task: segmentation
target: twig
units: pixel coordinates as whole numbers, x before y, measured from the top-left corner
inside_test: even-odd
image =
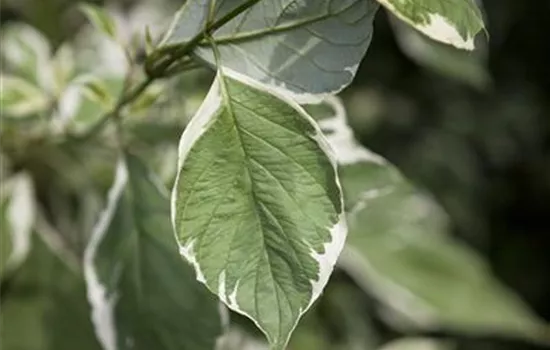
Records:
[[[243,12],[257,3],[262,0],[248,0],[231,11],[215,22],[207,24],[205,28],[191,39],[190,41],[182,45],[168,48],[168,51],[161,51],[156,55],[154,54],[146,60],[145,67],[147,78],[131,90],[123,95],[112,110],[103,115],[103,117],[87,131],[83,134],[74,138],[77,140],[86,140],[101,131],[108,121],[114,118],[118,118],[122,109],[138,97],[156,80],[160,78],[166,77],[167,73],[176,73],[185,70],[197,67],[193,65],[172,66],[184,57],[189,55],[195,47],[199,45],[201,41]],[[161,53],[166,53],[168,57],[160,56]]]

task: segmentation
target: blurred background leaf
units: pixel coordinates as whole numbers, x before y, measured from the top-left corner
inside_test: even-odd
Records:
[[[179,255],[171,225],[168,192],[138,158],[129,154],[125,154],[117,164],[116,173],[105,208],[95,226],[84,256],[84,271],[96,334],[105,348],[128,349],[178,348],[185,349],[208,350],[213,348],[217,337],[221,335],[221,325],[218,301],[203,285],[196,283],[193,269]]]
[[[487,38],[483,36],[478,36],[476,40],[476,49],[472,51],[461,50],[435,41],[423,35],[404,23],[392,16],[390,22],[395,32],[396,40],[403,52],[418,64],[437,73],[441,74],[470,85],[475,88],[482,90],[487,89],[492,80],[485,66],[486,62],[486,54]]]
[[[495,279],[483,259],[462,243],[448,236],[448,219],[433,200],[412,187],[406,181],[397,179],[391,168],[385,170],[385,183],[380,184],[375,181],[366,182],[360,191],[357,186],[347,187],[350,178],[347,167],[341,167],[342,181],[346,193],[359,193],[363,195],[352,208],[348,217],[349,233],[347,247],[341,258],[342,267],[354,277],[358,283],[382,302],[387,309],[382,315],[398,329],[418,329],[437,330],[450,328],[459,332],[481,334],[501,334],[508,337],[525,337],[531,339],[547,341],[546,324],[530,311],[528,306],[509,290]],[[354,173],[362,178],[370,171],[381,172],[371,165],[363,165],[363,171]]]

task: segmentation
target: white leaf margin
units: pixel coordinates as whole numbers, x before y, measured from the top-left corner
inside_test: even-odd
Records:
[[[124,156],[121,155],[116,166],[115,174],[113,184],[109,190],[107,196],[107,204],[105,208],[101,213],[95,226],[93,227],[91,236],[84,252],[84,276],[86,284],[88,301],[91,307],[91,316],[95,333],[101,345],[104,350],[118,350],[116,321],[114,315],[114,309],[118,299],[118,293],[115,292],[109,295],[107,288],[100,280],[95,265],[95,258],[99,247],[108,229],[109,225],[112,221],[116,210],[129,181],[129,171]],[[152,172],[147,172],[148,180],[152,183],[162,196],[168,198],[169,193],[163,183]],[[229,328],[229,314],[224,306],[220,302],[219,311],[222,327]],[[125,340],[126,343],[132,343],[133,339],[128,336]]]
[[[319,127],[329,133],[325,137],[333,150],[334,150],[337,162],[341,165],[349,165],[361,162],[369,162],[381,165],[386,165],[389,163],[382,157],[364,147],[356,141],[353,131],[347,121],[347,114],[342,99],[337,96],[331,95],[323,99],[320,103],[325,103],[333,109],[334,116],[319,121]]]
[[[124,159],[120,159],[117,164],[114,182],[107,195],[107,206],[101,214],[97,223],[94,227],[88,244],[84,253],[84,275],[87,287],[87,294],[88,300],[92,309],[91,314],[95,332],[104,350],[117,350],[117,335],[114,314],[114,307],[118,297],[116,293],[109,296],[106,286],[100,281],[95,265],[95,258],[99,247],[104,237],[113,218],[119,202],[121,199],[126,186],[128,182],[128,171]]]
[[[13,270],[20,266],[26,259],[31,249],[32,235],[36,220],[37,212],[34,188],[31,176],[26,173],[21,173],[13,176],[5,183],[0,188],[3,196],[5,192],[10,197],[7,208],[6,217],[10,229],[9,233],[11,240],[11,252],[4,267],[8,270]]]
[[[437,318],[435,313],[428,305],[404,288],[378,273],[370,264],[368,260],[364,258],[350,245],[346,245],[342,251],[337,263],[367,290],[372,290],[381,300],[385,300],[387,305],[394,306],[393,312],[400,312],[405,317],[427,326],[437,325]],[[334,114],[330,117],[319,121],[320,127],[327,132],[326,138],[335,152],[338,163],[343,166],[364,163],[370,163],[390,167],[392,176],[399,178],[399,173],[386,159],[363,146],[357,141],[352,130],[347,121],[347,115],[343,101],[337,96],[329,96],[321,102],[332,108]],[[388,187],[367,190],[362,195],[363,199],[353,208],[347,220],[353,220],[353,214],[363,207],[365,200],[385,195],[393,190],[392,186]]]
[[[474,40],[477,33],[468,36],[468,38],[464,39],[454,24],[449,21],[446,17],[438,13],[428,13],[428,24],[424,25],[413,22],[410,18],[404,15],[393,5],[392,1],[401,1],[399,0],[376,0],[398,18],[410,25],[427,36],[437,41],[452,45],[457,48],[470,51],[474,50],[475,46]]]

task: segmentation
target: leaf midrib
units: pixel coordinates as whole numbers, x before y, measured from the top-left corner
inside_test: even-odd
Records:
[[[222,99],[226,107],[228,113],[233,121],[234,127],[240,143],[243,154],[244,160],[243,164],[247,174],[250,185],[250,192],[252,199],[252,206],[261,234],[261,239],[265,258],[269,267],[269,271],[273,282],[273,286],[277,302],[278,319],[279,325],[278,333],[280,333],[282,329],[282,318],[279,294],[277,291],[277,282],[271,267],[270,258],[267,245],[265,241],[264,232],[261,222],[261,218],[255,203],[260,202],[257,198],[255,192],[254,185],[249,164],[246,160],[249,156],[246,150],[242,136],[239,130],[239,123],[235,114],[229,94],[224,75],[220,71],[219,76],[221,88]],[[257,318],[259,324],[261,318],[259,314],[257,291],[258,281],[257,283],[258,271],[258,267],[256,271],[255,296],[254,301]],[[281,334],[277,334],[274,340],[278,343]],[[267,336],[268,332],[267,328],[261,327],[266,333]]]

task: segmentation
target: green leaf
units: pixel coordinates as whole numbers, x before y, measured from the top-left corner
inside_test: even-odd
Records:
[[[1,223],[0,227],[1,231],[0,236],[1,241],[0,258],[0,276],[3,276],[15,270],[24,262],[28,255],[31,247],[31,236],[35,221],[35,214],[34,189],[32,180],[28,174],[22,173],[11,177],[4,181],[0,187]]]
[[[0,108],[1,106],[3,116],[18,117],[24,117],[45,111],[49,105],[49,98],[43,91],[31,83],[19,77],[13,76],[14,75],[0,74],[0,80],[2,87],[0,90]]]
[[[104,9],[96,5],[85,3],[79,5],[80,10],[87,18],[95,28],[104,34],[108,37],[112,39],[116,39],[117,35],[116,28],[116,23],[110,14]]]
[[[404,53],[408,55],[412,60],[425,67],[443,75],[470,85],[475,88],[482,90],[487,89],[491,82],[491,78],[485,65],[486,61],[486,55],[481,45],[478,45],[474,51],[467,51],[461,50],[449,45],[443,44],[427,37],[401,21],[393,17],[390,22],[393,26],[397,41]]]
[[[2,48],[0,51],[6,67],[1,67],[8,69],[12,73],[17,75],[43,88],[51,86],[53,78],[51,63],[50,64],[51,49],[48,40],[39,32],[34,28],[28,25],[20,23],[8,24],[2,28],[1,38]]]
[[[488,266],[473,250],[448,235],[448,216],[433,200],[406,181],[398,171],[381,158],[373,155],[355,141],[347,124],[342,106],[333,100],[337,114],[331,119],[322,120],[320,125],[328,133],[327,137],[338,157],[340,164],[340,177],[344,192],[349,229],[348,241],[340,260],[341,266],[367,291],[383,303],[406,326],[430,330],[445,328],[471,333],[496,333],[543,340],[546,325],[515,294],[504,286],[492,275]]]
[[[261,1],[213,33],[213,37],[220,52],[223,67],[246,75],[253,79],[293,92],[298,99],[307,100],[316,97],[312,95],[338,92],[351,82],[370,43],[373,31],[373,19],[379,5],[373,0],[307,0],[298,2],[288,0],[281,2]],[[164,45],[168,45],[186,42],[204,27],[208,18],[219,19],[240,4],[242,0],[223,1],[211,6],[210,1],[202,0],[187,3],[176,18],[171,30],[165,39]],[[213,50],[207,43],[202,47],[197,49],[196,54],[211,64],[215,63]]]
[[[55,255],[37,234],[33,234],[32,248],[28,258],[13,277],[2,284],[2,311],[0,315],[0,349],[8,350],[102,350],[95,337],[89,315],[89,307],[86,301],[86,294],[84,282],[81,276],[69,268],[59,257]]]
[[[274,350],[284,349],[291,333],[301,316],[319,295],[327,282],[345,240],[346,228],[342,210],[342,200],[331,152],[315,123],[302,109],[287,97],[265,89],[262,85],[238,75],[225,76],[219,73],[205,101],[184,132],[180,142],[179,174],[173,191],[173,221],[182,254],[195,265],[198,280],[204,283],[232,309],[252,319],[266,335]]]
[[[207,290],[194,280],[193,271],[179,256],[170,224],[169,201],[153,177],[135,157],[128,155],[119,162],[114,184],[108,195],[108,203],[95,228],[85,253],[85,273],[88,290],[88,298],[93,308],[92,316],[98,337],[106,350],[139,349],[145,350],[156,349],[212,350],[221,331],[218,303]]]
[[[412,26],[417,30],[435,40],[443,43],[452,45],[460,49],[474,50],[474,39],[477,34],[485,28],[482,14],[476,3],[476,0],[376,0],[397,17]]]

